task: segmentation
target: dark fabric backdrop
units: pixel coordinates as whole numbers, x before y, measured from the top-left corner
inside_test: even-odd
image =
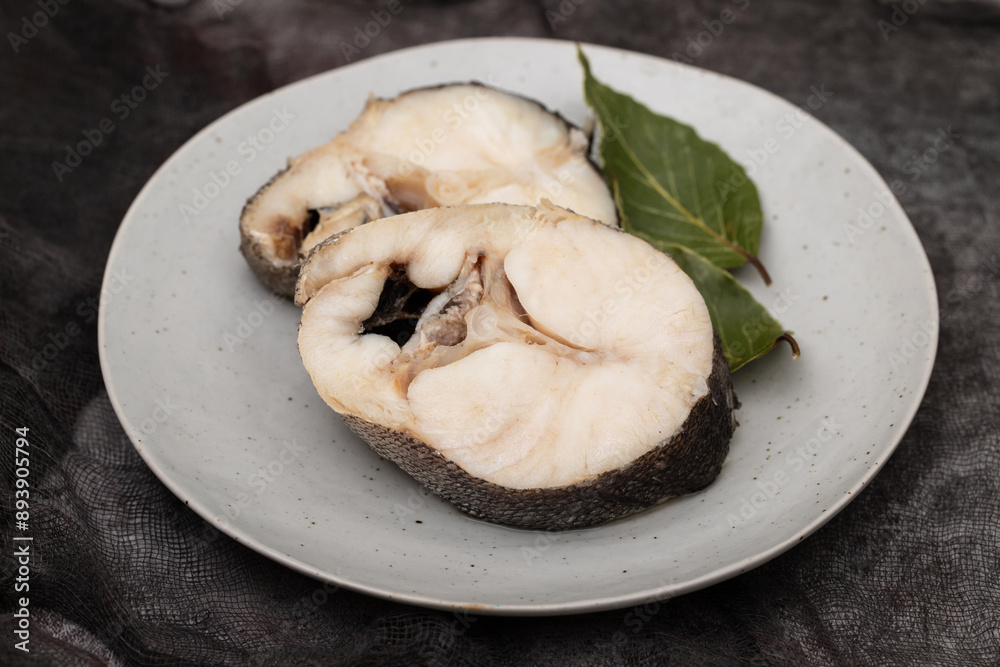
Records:
[[[197,541],[205,523],[165,489],[137,457],[110,408],[99,368],[94,312],[107,252],[128,205],[160,163],[207,123],[261,93],[345,63],[340,47],[383,1],[160,0],[4,0],[0,14],[0,274],[0,408],[2,412],[2,610],[0,660],[4,665],[382,665],[443,664],[465,665],[1000,664],[1000,418],[998,273],[1000,178],[1000,30],[993,2],[902,1],[894,7],[870,0],[807,2],[750,0],[745,12],[694,59],[696,65],[747,80],[800,105],[819,84],[835,94],[816,114],[860,150],[886,178],[907,184],[901,200],[927,249],[940,294],[942,324],[937,364],[920,412],[889,464],[844,512],[795,549],[748,574],[654,607],[539,619],[457,617],[343,591],[316,596],[317,584],[224,537]],[[725,8],[748,0],[645,1],[551,0],[403,0],[405,9],[357,58],[436,40],[483,35],[523,35],[587,41],[665,56],[681,51]],[[31,654],[15,650],[13,428],[29,425],[33,448]],[[72,171],[56,174],[52,165],[107,113],[110,101],[142,80],[147,65],[161,64],[169,77]],[[932,161],[915,162],[944,127],[960,137]],[[35,32],[24,23],[46,7],[52,16]]]

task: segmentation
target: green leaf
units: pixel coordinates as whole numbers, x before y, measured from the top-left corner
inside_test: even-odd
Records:
[[[600,152],[605,176],[611,188],[617,187],[621,195],[622,211],[632,227],[629,231],[643,236],[680,244],[700,254],[716,265],[725,268],[737,267],[751,261],[769,285],[770,279],[757,257],[763,218],[757,190],[742,166],[735,162],[717,145],[701,139],[692,127],[653,112],[641,103],[602,84],[592,76],[587,58],[579,49],[577,54],[585,72],[584,98],[596,113],[601,130]]]
[[[714,327],[719,333],[730,370],[734,371],[769,352],[779,339],[786,339],[791,344],[794,358],[798,356],[798,347],[790,335],[746,289],[727,271],[716,266],[700,255],[680,245],[668,243],[652,243],[658,248],[669,253],[681,268],[693,281],[706,301]]]
[[[769,285],[770,279],[756,256],[763,220],[758,191],[743,169],[715,144],[702,140],[693,128],[655,113],[628,96],[615,91],[593,78],[586,55],[578,48],[578,55],[585,73],[585,100],[595,111],[602,135],[600,150],[605,176],[614,194],[623,229],[671,255],[698,288],[706,302],[714,328],[718,331],[731,372],[769,352],[781,338],[790,343],[794,359],[800,355],[797,343],[773,316],[726,270],[751,261]]]

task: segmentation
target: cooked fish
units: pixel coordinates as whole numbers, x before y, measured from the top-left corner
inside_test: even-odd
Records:
[[[435,208],[382,219],[354,228],[320,244],[302,267],[295,299],[303,307],[298,343],[303,363],[323,400],[379,453],[470,515],[521,528],[562,529],[595,525],[708,485],[719,473],[733,433],[735,399],[728,368],[705,303],[694,284],[669,257],[638,238],[545,201],[537,207],[496,204]]]
[[[351,127],[328,143],[289,161],[287,168],[275,176],[248,201],[240,217],[241,251],[261,280],[273,290],[291,297],[300,263],[320,241],[380,217],[432,207],[495,202],[534,205],[544,198],[604,223],[617,225],[615,205],[601,174],[588,159],[588,138],[584,133],[538,103],[479,84],[458,84],[414,90],[389,100],[372,98]]]

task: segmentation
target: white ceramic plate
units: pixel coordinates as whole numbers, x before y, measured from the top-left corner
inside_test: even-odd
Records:
[[[246,545],[301,572],[366,593],[421,605],[502,614],[574,613],[638,604],[697,589],[749,570],[789,549],[840,511],[886,462],[916,412],[931,372],[937,341],[937,304],[931,268],[911,224],[874,169],[842,139],[810,117],[795,121],[796,107],[751,85],[674,62],[609,48],[586,46],[596,76],[657,110],[687,122],[739,159],[764,163],[754,170],[767,220],[760,253],[775,279],[769,289],[749,270],[739,273],[756,297],[795,332],[804,354],[794,362],[784,346],[735,374],[740,424],[721,475],[708,489],[602,527],[567,533],[535,533],[506,529],[467,518],[368,449],[318,397],[296,354],[297,309],[262,288],[238,252],[237,220],[243,203],[291,157],[332,138],[359,113],[369,93],[388,97],[414,87],[475,79],[535,98],[580,124],[588,117],[574,45],[560,40],[484,39],[439,43],[384,55],[307,79],[252,101],[208,126],[172,156],[141,191],[121,225],[108,261],[99,331],[101,361],[110,399],[138,451],[162,481],[206,520]],[[860,206],[871,216],[858,222]]]

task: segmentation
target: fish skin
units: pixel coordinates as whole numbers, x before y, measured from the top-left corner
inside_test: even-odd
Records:
[[[713,482],[720,472],[737,424],[734,413],[738,403],[718,333],[714,332],[713,370],[708,380],[709,392],[696,403],[680,429],[653,449],[624,466],[571,485],[551,488],[517,489],[502,486],[474,477],[436,450],[410,435],[346,414],[341,415],[347,426],[381,456],[393,462],[418,481],[465,513],[495,523],[528,530],[571,530],[596,526],[643,510],[670,498],[701,490]]]

